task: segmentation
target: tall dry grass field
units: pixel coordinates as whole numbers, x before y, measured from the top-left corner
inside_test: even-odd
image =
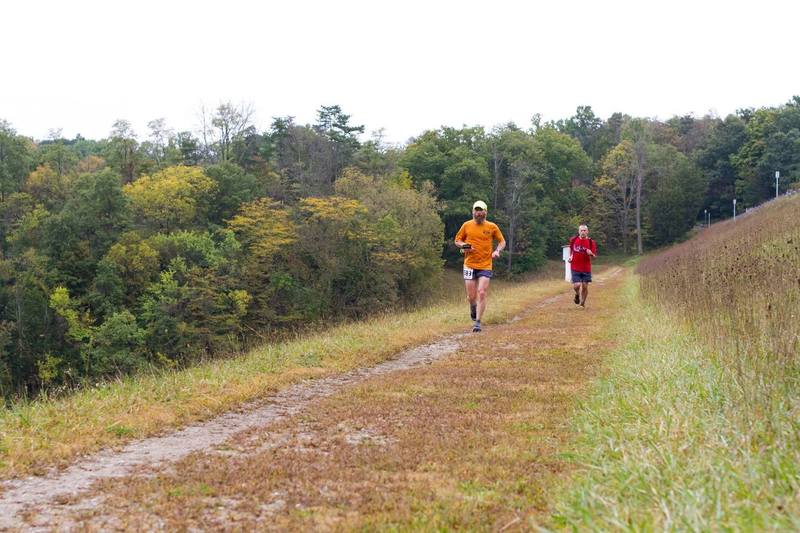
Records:
[[[745,379],[770,387],[793,375],[792,369],[797,369],[800,344],[800,227],[800,197],[795,196],[776,200],[747,215],[715,225],[691,240],[641,262],[637,271],[640,275],[642,296],[687,321],[715,351],[725,364],[734,366]],[[763,387],[759,386],[753,392],[761,393]]]

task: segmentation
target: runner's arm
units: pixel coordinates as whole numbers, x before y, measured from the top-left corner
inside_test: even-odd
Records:
[[[455,245],[459,248],[463,250],[465,249],[464,247],[470,245],[467,242],[459,239],[455,239],[454,242]]]
[[[464,231],[464,227],[462,224],[462,226],[457,234],[454,239],[454,243],[458,248],[462,248],[465,244],[467,244],[465,240],[463,239],[466,239],[466,231]]]
[[[499,257],[500,253],[502,252],[506,245],[506,241],[505,240],[501,240],[498,244],[495,250],[492,255],[494,259],[495,258]]]
[[[506,243],[505,239],[502,233],[499,228],[495,224],[493,239],[498,242],[498,244],[495,250],[492,255],[493,258],[497,258],[505,247]]]

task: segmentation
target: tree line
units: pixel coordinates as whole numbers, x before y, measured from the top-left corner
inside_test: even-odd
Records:
[[[507,252],[496,267],[502,275],[532,272],[559,251],[578,223],[588,223],[605,249],[629,253],[681,240],[707,209],[716,218],[730,216],[734,197],[746,208],[772,197],[774,171],[780,171],[785,186],[800,177],[800,97],[774,108],[744,109],[727,117],[674,117],[664,122],[616,113],[604,121],[588,107],[579,107],[571,118],[543,123],[537,115],[526,128],[508,123],[488,131],[481,127],[443,128],[423,132],[402,146],[388,145],[378,132],[364,141],[364,125],[354,125],[338,105],[320,107],[315,123],[300,125],[291,116],[275,118],[265,132],[254,127],[252,107],[224,104],[202,116],[199,132],[172,131],[162,119],[150,121],[146,138],[140,138],[126,121],[116,121],[107,139],[64,138],[57,130],[39,142],[16,132],[9,123],[0,120],[0,390],[5,397],[94,378],[132,373],[143,367],[180,365],[237,349],[247,339],[269,337],[270,332],[320,321],[355,317],[420,302],[430,293],[444,264],[458,262],[459,257],[447,243],[468,215],[473,200],[483,198],[508,239]]]

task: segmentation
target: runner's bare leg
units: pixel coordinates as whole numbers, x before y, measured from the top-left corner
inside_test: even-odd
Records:
[[[465,280],[466,296],[470,306],[476,305],[478,297],[478,281],[474,279],[470,280]]]
[[[488,295],[488,290],[490,282],[490,278],[484,277],[480,277],[477,281],[478,307],[477,305],[477,320],[480,321],[483,315],[486,306]]]

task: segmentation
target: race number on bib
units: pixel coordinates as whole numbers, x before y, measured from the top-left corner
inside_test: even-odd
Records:
[[[473,280],[474,270],[471,268],[464,267],[463,270],[463,275],[465,280]]]

